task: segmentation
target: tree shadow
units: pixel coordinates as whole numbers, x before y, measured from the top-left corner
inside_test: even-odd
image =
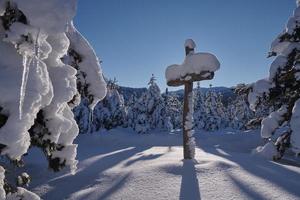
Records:
[[[201,198],[199,186],[196,169],[195,166],[196,161],[194,160],[185,160],[181,161],[183,162],[182,166],[176,166],[172,165],[165,167],[161,168],[167,173],[168,173],[176,175],[180,175],[182,176],[180,189],[180,193],[179,195],[180,199],[185,200],[200,200]]]
[[[99,197],[96,199],[102,200],[106,199],[116,192],[117,191],[121,189],[124,185],[125,184],[127,179],[130,177],[131,173],[128,173],[120,179],[107,190]]]
[[[228,175],[228,176],[237,187],[245,194],[251,199],[260,200],[267,200],[269,199],[265,197],[261,194],[252,189],[247,185],[241,181],[229,174]]]
[[[236,152],[232,153],[222,146],[222,144],[218,145],[218,150],[214,147],[209,147],[206,145],[200,145],[198,140],[197,142],[197,146],[201,146],[201,149],[208,153],[224,158],[235,163],[242,168],[251,174],[257,177],[264,179],[294,195],[300,196],[300,181],[299,183],[300,178],[300,174],[294,171],[284,167],[272,161],[265,160],[254,156],[251,156],[249,151],[248,160],[245,153],[238,153]],[[255,197],[260,197],[260,194],[251,191],[245,186],[240,182],[238,180],[231,177],[234,183],[236,183],[239,188],[249,195],[250,198]],[[220,152],[220,148],[223,152],[227,152],[225,154]],[[262,197],[257,199],[263,199]]]
[[[180,192],[180,199],[186,200],[184,199],[191,200],[199,200],[201,199],[199,187],[199,184],[195,167],[195,162],[191,160],[183,160],[182,175],[181,187]]]
[[[111,148],[105,155],[103,151],[99,153],[99,154],[80,161],[79,165],[86,163],[89,163],[84,166],[78,166],[83,169],[79,171],[74,175],[69,174],[65,174],[62,172],[58,173],[52,180],[45,179],[41,182],[36,182],[30,186],[35,190],[35,187],[40,187],[43,185],[48,188],[52,188],[45,193],[40,196],[44,199],[49,199],[66,198],[70,197],[73,193],[93,187],[106,178],[112,179],[114,177],[107,177],[103,172],[113,167],[123,161],[133,156],[150,148],[145,146],[146,147],[129,147],[122,149],[114,149],[114,152]],[[127,175],[119,181],[115,186],[115,188],[105,192],[103,195],[109,196],[114,192],[121,188],[124,184],[128,176]],[[69,186],[71,182],[72,187]]]

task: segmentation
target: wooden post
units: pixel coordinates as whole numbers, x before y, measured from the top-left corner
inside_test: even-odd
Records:
[[[190,112],[190,103],[189,96],[192,95],[193,89],[193,82],[189,82],[185,84],[184,88],[184,99],[183,116],[183,147],[184,159],[193,159],[192,156],[192,154],[189,148],[189,140],[188,131],[192,131],[187,129],[186,125],[188,113]]]
[[[192,156],[192,154],[189,148],[189,140],[188,131],[191,131],[187,129],[186,125],[188,113],[190,112],[190,105],[189,95],[192,95],[193,91],[193,83],[191,80],[190,82],[186,82],[184,85],[184,98],[183,117],[183,147],[184,159],[193,159]],[[186,56],[189,54],[194,52],[194,49],[187,47],[185,47],[185,50]]]
[[[194,49],[196,46],[193,40],[187,39],[185,45],[186,59],[190,59],[197,60],[196,67],[202,68],[202,61],[210,60],[212,62],[207,64],[212,69],[203,71],[199,69],[199,72],[194,72],[196,71],[190,69],[191,66],[185,64],[179,65],[172,65],[167,67],[166,72],[167,85],[170,86],[175,87],[179,86],[184,85],[184,96],[183,119],[183,147],[184,159],[194,159],[194,153],[195,147],[191,148],[194,142],[192,130],[193,128],[192,116],[193,110],[193,105],[189,104],[194,102],[189,98],[193,98],[193,82],[196,81],[209,80],[213,79],[215,71],[219,69],[220,65],[219,61],[217,59],[214,55],[207,53],[202,53],[195,54]],[[180,67],[189,67],[185,74],[176,74],[173,79],[173,72],[178,72]]]

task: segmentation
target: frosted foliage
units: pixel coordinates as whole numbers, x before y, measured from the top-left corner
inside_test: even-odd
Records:
[[[115,128],[119,126],[126,126],[126,116],[127,112],[124,103],[124,99],[122,95],[118,92],[117,88],[109,88],[108,86],[107,94],[105,98],[99,103],[97,105],[94,110],[94,119],[92,123],[92,131],[97,131],[101,129],[101,128],[110,129]]]
[[[19,159],[27,150],[30,144],[30,137],[28,131],[33,124],[36,116],[39,110],[49,104],[53,96],[52,86],[46,64],[42,61],[37,65],[31,65],[30,73],[27,80],[26,97],[23,102],[22,119],[19,118],[20,111],[18,107],[19,106],[14,104],[19,101],[23,70],[19,67],[23,65],[23,56],[28,55],[33,55],[32,49],[29,43],[25,45],[26,42],[19,46],[19,51],[21,55],[17,52],[14,45],[15,41],[10,36],[10,31],[0,30],[0,31],[7,33],[7,38],[5,38],[6,42],[3,42],[4,38],[2,38],[2,42],[0,42],[0,51],[2,52],[0,56],[0,77],[1,83],[0,92],[6,95],[2,95],[0,101],[0,106],[4,108],[5,112],[9,113],[9,117],[5,125],[0,130],[0,143],[4,144],[8,147],[1,153],[7,155],[13,159]],[[43,36],[41,39],[41,43],[46,46],[47,42]],[[44,55],[49,53],[45,47]],[[25,28],[24,25],[19,27]],[[25,32],[21,32],[18,34],[22,34]],[[36,30],[31,33],[34,34]]]
[[[6,155],[12,160],[19,160],[27,152],[30,145],[35,145],[43,149],[52,168],[58,170],[67,165],[74,173],[76,169],[76,153],[77,145],[72,143],[78,134],[78,129],[72,112],[68,103],[78,94],[76,78],[77,70],[73,67],[62,62],[62,58],[67,55],[70,46],[76,46],[79,52],[85,52],[83,62],[87,68],[94,69],[89,73],[90,88],[93,88],[93,105],[105,96],[105,83],[102,76],[100,66],[92,49],[71,24],[76,11],[76,0],[13,0],[7,1],[0,1],[0,14],[12,15],[7,19],[3,18],[0,27],[0,94],[0,113],[8,118],[0,129],[0,144],[6,148],[1,149],[1,155]],[[17,192],[7,196],[7,199],[13,199],[19,195],[23,199],[40,199],[33,194],[19,187]],[[75,35],[78,40],[69,40]],[[14,10],[11,13],[5,10]],[[93,61],[84,61],[89,59]],[[90,78],[92,73],[93,79]]]
[[[263,120],[262,123],[261,134],[263,138],[271,138],[276,130],[281,126],[285,126],[285,131],[279,130],[277,132],[281,132],[275,143],[278,151],[278,156],[274,159],[280,159],[288,147],[291,147],[294,152],[299,153],[299,116],[298,112],[300,79],[299,67],[300,37],[300,12],[299,1],[297,0],[297,7],[294,11],[292,16],[290,17],[284,30],[273,42],[271,45],[271,51],[268,56],[276,56],[270,67],[269,73],[269,77],[263,80],[256,82],[253,87],[253,91],[248,95],[251,109],[255,110],[255,108],[264,104],[273,110],[276,110]]]
[[[291,130],[293,131],[293,135],[292,133],[291,138],[292,150],[297,154],[299,154],[300,152],[300,117],[300,101],[299,98],[296,102],[292,112],[292,116],[290,124],[291,128]]]
[[[252,91],[251,91],[248,96],[248,101],[250,104],[250,108],[253,110],[255,110],[256,107],[260,97],[261,97],[266,94],[268,94],[271,87],[272,87],[271,82],[267,79],[262,79],[253,84]]]
[[[71,22],[68,27],[67,36],[71,42],[70,48],[79,54],[83,58],[81,62],[79,63],[78,70],[85,73],[85,81],[88,86],[87,89],[90,95],[86,97],[91,101],[90,104],[90,108],[93,109],[97,103],[105,97],[106,93],[106,84],[104,80],[101,67],[98,59],[93,49],[86,39],[79,33]],[[92,95],[94,98],[90,99]]]
[[[264,118],[262,122],[261,134],[262,138],[270,138],[273,134],[276,129],[282,124],[284,120],[284,116],[287,112],[287,106],[283,106],[278,110],[276,111],[271,113],[268,117]]]
[[[276,74],[279,69],[283,69],[285,66],[288,60],[287,59],[285,56],[280,56],[276,57],[276,58],[271,65],[269,72],[269,79],[271,82],[274,78]]]

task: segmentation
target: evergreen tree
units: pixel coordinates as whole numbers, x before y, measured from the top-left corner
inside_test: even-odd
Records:
[[[139,99],[137,100],[132,109],[134,118],[133,121],[132,127],[136,132],[141,133],[145,133],[149,131],[151,126],[150,127],[150,122],[148,112],[148,103],[147,99],[148,99],[147,93],[143,93]]]
[[[275,111],[273,112],[267,117],[263,119],[262,124],[261,134],[264,139],[271,139],[277,129],[284,124],[288,127],[287,131],[281,133],[281,136],[277,138],[275,143],[278,153],[272,157],[275,159],[280,159],[283,155],[286,148],[290,147],[296,154],[300,154],[300,120],[299,116],[300,106],[300,50],[299,46],[300,40],[300,7],[298,3],[293,15],[289,20],[286,28],[275,40],[272,44],[271,49],[270,56],[277,56],[271,65],[269,77],[266,79],[261,80],[255,83],[249,96],[249,100],[251,103],[251,108],[254,109],[262,102],[269,101],[269,105],[273,107]]]
[[[152,73],[152,77],[150,79],[149,84],[148,82],[149,87],[146,94],[147,95],[146,102],[148,110],[147,111],[149,117],[150,125],[151,129],[159,128],[163,128],[164,126],[165,120],[163,111],[164,105],[164,104],[160,89],[156,83],[156,78]]]
[[[227,110],[224,105],[222,101],[222,94],[210,89],[206,94],[204,102],[205,115],[204,120],[204,130],[211,131],[213,131],[221,129],[227,127],[229,122],[229,117],[227,113]]]
[[[249,85],[242,84],[238,84],[234,89],[234,94],[235,92],[236,98],[232,101],[231,101],[229,106],[228,107],[228,113],[230,122],[229,126],[233,128],[234,129],[244,129],[249,128],[249,121],[251,121],[254,117],[254,112],[249,108],[249,104],[247,98],[247,96],[249,92]]]
[[[127,120],[126,122],[128,127],[134,128],[136,117],[137,119],[137,114],[136,110],[134,106],[137,101],[137,98],[135,93],[133,93],[130,97],[127,103],[126,102],[127,112]]]
[[[220,121],[219,128],[217,129],[223,129],[227,127],[228,127],[229,123],[229,117],[227,112],[227,108],[224,106],[223,101],[223,95],[219,92],[217,93],[216,94],[216,112],[218,117]]]
[[[208,131],[214,131],[220,129],[221,125],[221,119],[217,111],[217,93],[211,90],[206,93],[205,106],[205,113],[206,113],[204,129]]]
[[[73,109],[73,114],[74,112],[75,119],[78,125],[80,135],[81,134],[88,133],[90,129],[91,125],[91,116],[92,114],[90,109],[89,108],[88,99],[84,98],[83,98],[78,106]],[[97,106],[95,109],[96,110]]]
[[[170,128],[172,125],[172,129],[177,129],[182,128],[182,104],[178,99],[178,97],[172,94],[170,94],[167,90],[163,97],[164,99],[164,113],[166,113],[162,116],[166,119],[165,126],[165,128],[170,131],[171,128]]]
[[[117,83],[116,79],[112,80],[107,80],[107,92],[106,96],[102,101],[98,103],[93,111],[89,108],[88,103],[88,99],[84,98],[79,106],[74,109],[75,116],[80,129],[80,133],[84,133],[95,132],[101,129],[107,129],[107,130],[121,126],[126,126],[127,122],[127,115],[123,97],[118,91],[119,87]]]
[[[229,107],[230,116],[230,127],[232,127],[234,129],[246,129],[246,126],[251,119],[253,118],[254,114],[254,113],[249,107],[246,100],[243,96],[237,96],[237,98],[233,101]]]
[[[149,86],[146,92],[141,95],[141,96],[135,103],[131,108],[128,108],[130,122],[129,123],[134,130],[139,133],[145,133],[149,131],[151,129],[159,128],[163,128],[165,125],[164,102],[159,88],[157,84],[156,83],[156,79],[152,73],[152,76],[148,84]]]
[[[194,119],[195,127],[198,129],[203,129],[205,126],[206,115],[205,106],[205,99],[203,94],[201,91],[200,87],[200,83],[198,81],[196,90],[194,92]]]

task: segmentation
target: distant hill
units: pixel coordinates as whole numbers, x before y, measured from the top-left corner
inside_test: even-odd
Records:
[[[201,88],[201,93],[202,91],[205,95],[210,90],[221,93],[223,96],[223,103],[227,104],[229,98],[233,99],[237,96],[234,93],[232,88],[224,87],[214,87],[210,88]],[[180,100],[182,100],[183,99],[184,91],[182,88],[181,90],[173,91],[169,92],[170,94],[177,95]]]
[[[201,91],[206,94],[209,90],[211,90],[222,93],[223,97],[223,101],[226,105],[229,98],[235,99],[235,95],[232,88],[224,87],[213,87],[211,88],[201,88]],[[130,96],[135,93],[137,97],[140,97],[142,93],[146,91],[148,89],[146,88],[138,88],[124,87],[120,86],[119,91],[124,97],[125,102],[129,100]],[[179,100],[182,100],[184,92],[182,88],[181,90],[173,91],[171,91],[168,93],[178,96]]]

